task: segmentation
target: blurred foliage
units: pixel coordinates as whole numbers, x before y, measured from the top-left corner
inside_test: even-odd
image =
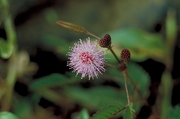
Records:
[[[100,109],[105,106],[109,105],[113,102],[118,101],[120,99],[121,99],[125,98],[125,102],[126,100],[125,93],[123,98],[121,95],[117,95],[120,93],[118,91],[110,87],[98,87],[86,90],[82,88],[76,87],[70,87],[66,89],[65,88],[65,92],[67,96],[71,99],[75,100],[76,101],[80,104],[90,109]],[[124,93],[122,92],[121,92],[122,94]],[[105,91],[106,93],[103,92]]]
[[[137,116],[143,105],[148,105],[147,99],[150,94],[148,89],[152,83],[148,72],[134,62],[142,62],[148,59],[152,59],[156,61],[164,64],[166,68],[162,75],[162,80],[158,90],[159,92],[155,105],[149,118],[152,119],[156,117],[168,119],[180,119],[179,106],[171,107],[170,100],[173,83],[171,79],[172,58],[178,32],[178,23],[179,19],[177,10],[173,8],[167,9],[169,0],[127,1],[90,1],[77,0],[75,1],[60,1],[56,0],[52,1],[48,0],[43,1],[27,0],[20,0],[12,1],[0,0],[0,27],[4,30],[5,34],[0,37],[0,50],[1,64],[0,73],[2,72],[0,79],[0,119],[62,119],[66,118],[77,119],[96,119],[117,118],[132,119]],[[106,67],[106,72],[96,80],[80,79],[80,75],[76,76],[76,74],[71,72],[63,67],[58,67],[66,73],[52,72],[54,73],[46,74],[37,78],[33,78],[34,74],[38,71],[38,65],[31,61],[31,55],[39,48],[50,50],[53,53],[59,58],[59,63],[64,58],[67,60],[66,54],[68,53],[70,47],[79,39],[91,36],[93,40],[98,39],[103,33],[107,33],[111,35],[114,52],[120,57],[120,53],[123,48],[129,49],[131,53],[131,60],[127,65],[127,84],[129,91],[131,104],[127,104],[127,98],[125,90],[123,74],[115,68],[110,67]],[[150,32],[154,24],[160,21],[165,24],[164,31],[156,32]],[[27,95],[22,95],[15,92],[16,86],[19,83],[25,85],[28,93]],[[107,53],[107,62],[113,65],[117,66],[116,60],[108,49],[104,49]],[[84,34],[77,34],[67,30],[61,29],[59,25],[69,29]],[[66,19],[71,22],[60,21],[59,19]],[[18,89],[24,90],[21,86]],[[178,4],[178,0],[173,2]],[[43,99],[45,103],[41,105]],[[166,18],[163,16],[167,13]],[[96,34],[96,35],[89,32],[90,31]],[[47,62],[51,64],[53,61]],[[15,23],[16,28],[13,27]],[[41,62],[47,59],[43,59]],[[73,24],[76,23],[81,25]],[[22,15],[23,17],[18,17]],[[151,67],[156,68],[156,66]]]
[[[19,119],[17,116],[9,112],[0,112],[0,118],[3,119]]]
[[[35,79],[37,80],[31,83],[33,84],[30,84],[30,89],[32,90],[36,90],[40,89],[53,87],[58,86],[62,86],[72,83],[81,81],[78,79],[73,78],[75,79],[70,78],[72,79],[68,79],[68,77],[60,74],[51,74],[51,75],[37,79]]]
[[[176,119],[180,118],[179,111],[180,111],[180,107],[177,106],[171,109],[170,110],[168,113],[168,118]]]
[[[9,7],[8,2],[5,0],[1,0],[0,3],[0,25],[2,22],[6,17],[8,13],[9,9],[8,10]]]
[[[89,119],[88,109],[87,111],[87,109],[83,109],[83,111],[82,109],[77,118],[78,119]]]
[[[158,61],[162,59],[166,52],[166,47],[163,41],[163,37],[159,34],[155,34],[149,33],[145,31],[138,29],[132,28],[128,28],[126,29],[122,29],[109,32],[111,35],[113,40],[113,44],[115,44],[114,48],[115,52],[121,51],[123,48],[127,48],[130,50],[132,58],[132,60],[137,61],[143,61],[149,58],[151,58]],[[111,59],[113,59],[112,57]]]

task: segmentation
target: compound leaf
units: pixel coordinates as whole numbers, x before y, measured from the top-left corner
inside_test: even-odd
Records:
[[[130,104],[125,110],[124,118],[122,119],[134,119],[135,116],[133,107],[131,106],[133,106],[131,102]]]
[[[100,110],[91,117],[90,119],[108,119],[114,116],[126,108],[126,107],[121,104],[122,103],[116,102],[115,104],[107,106],[108,107],[104,107],[104,108]]]

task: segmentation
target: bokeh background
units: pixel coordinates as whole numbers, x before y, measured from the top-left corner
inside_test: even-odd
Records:
[[[102,37],[108,32],[112,37],[112,43],[116,53],[119,55],[120,51],[119,46],[126,47],[134,49],[133,56],[131,61],[143,68],[145,72],[149,75],[148,93],[146,99],[150,106],[142,104],[135,114],[139,117],[143,119],[151,117],[158,94],[158,89],[161,79],[162,74],[165,69],[165,65],[161,56],[163,56],[167,53],[166,50],[161,50],[166,47],[160,45],[149,47],[145,46],[152,41],[144,43],[141,38],[153,39],[155,43],[160,39],[164,44],[166,37],[166,23],[168,11],[173,9],[177,23],[177,34],[175,38],[175,43],[172,47],[173,52],[172,59],[172,70],[170,70],[173,82],[174,82],[170,97],[172,106],[179,105],[180,99],[178,93],[180,89],[179,83],[180,55],[179,41],[180,35],[179,36],[180,24],[180,0],[115,0],[111,1],[107,0],[90,1],[80,0],[66,1],[68,0],[9,0],[9,14],[11,14],[15,28],[17,39],[17,47],[23,59],[21,59],[33,65],[26,66],[21,70],[14,87],[14,93],[13,104],[9,110],[23,119],[76,119],[79,112],[83,109],[83,105],[70,100],[66,102],[66,98],[62,98],[58,104],[57,98],[53,100],[48,98],[47,94],[41,95],[37,95],[32,91],[30,89],[29,85],[35,80],[54,73],[65,75],[70,72],[69,68],[67,66],[67,53],[75,41],[89,37],[88,35],[73,32],[56,24],[58,20],[68,21],[82,26],[98,36]],[[108,80],[98,81],[99,79],[88,81],[88,79],[84,79],[78,82],[78,86],[88,89],[101,85],[110,86],[118,89],[121,87],[114,81]],[[1,59],[1,76],[6,77],[7,65],[8,59]],[[3,23],[3,16],[0,28],[0,37],[5,39],[7,38]],[[110,62],[115,64],[113,58],[109,52]],[[52,90],[58,91],[62,88],[60,87],[53,87]],[[97,110],[90,109],[89,114],[91,115]],[[128,43],[135,37],[134,43]],[[29,67],[29,71],[23,71]],[[66,106],[72,106],[70,107],[64,107]]]

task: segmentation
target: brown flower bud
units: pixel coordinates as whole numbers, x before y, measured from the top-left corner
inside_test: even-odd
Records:
[[[121,53],[121,59],[126,62],[130,60],[130,55],[131,57],[130,52],[128,49],[123,49]]]
[[[99,45],[104,48],[109,48],[111,45],[111,38],[109,34],[106,34],[101,40],[100,38]]]

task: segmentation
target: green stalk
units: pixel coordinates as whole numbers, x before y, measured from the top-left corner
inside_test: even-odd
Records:
[[[162,118],[166,118],[168,113],[171,108],[171,104],[170,102],[171,98],[172,86],[173,85],[172,82],[171,76],[169,72],[167,70],[163,73],[162,78],[162,79],[160,87],[159,86],[161,96],[160,98],[161,104],[160,102],[161,106],[160,104],[161,110],[160,108],[161,112],[160,111]]]
[[[5,96],[3,98],[1,106],[1,110],[5,110],[6,111],[10,110],[11,106],[13,92],[15,81],[16,83],[16,73],[17,75],[16,68],[16,35],[12,20],[11,16],[9,14],[4,21],[4,25],[7,37],[7,44],[12,45],[14,45],[13,53],[12,54],[8,61],[8,67],[6,79],[6,84],[7,84]],[[3,5],[1,6],[9,6],[8,4],[8,0],[1,0],[1,4],[5,4]]]

